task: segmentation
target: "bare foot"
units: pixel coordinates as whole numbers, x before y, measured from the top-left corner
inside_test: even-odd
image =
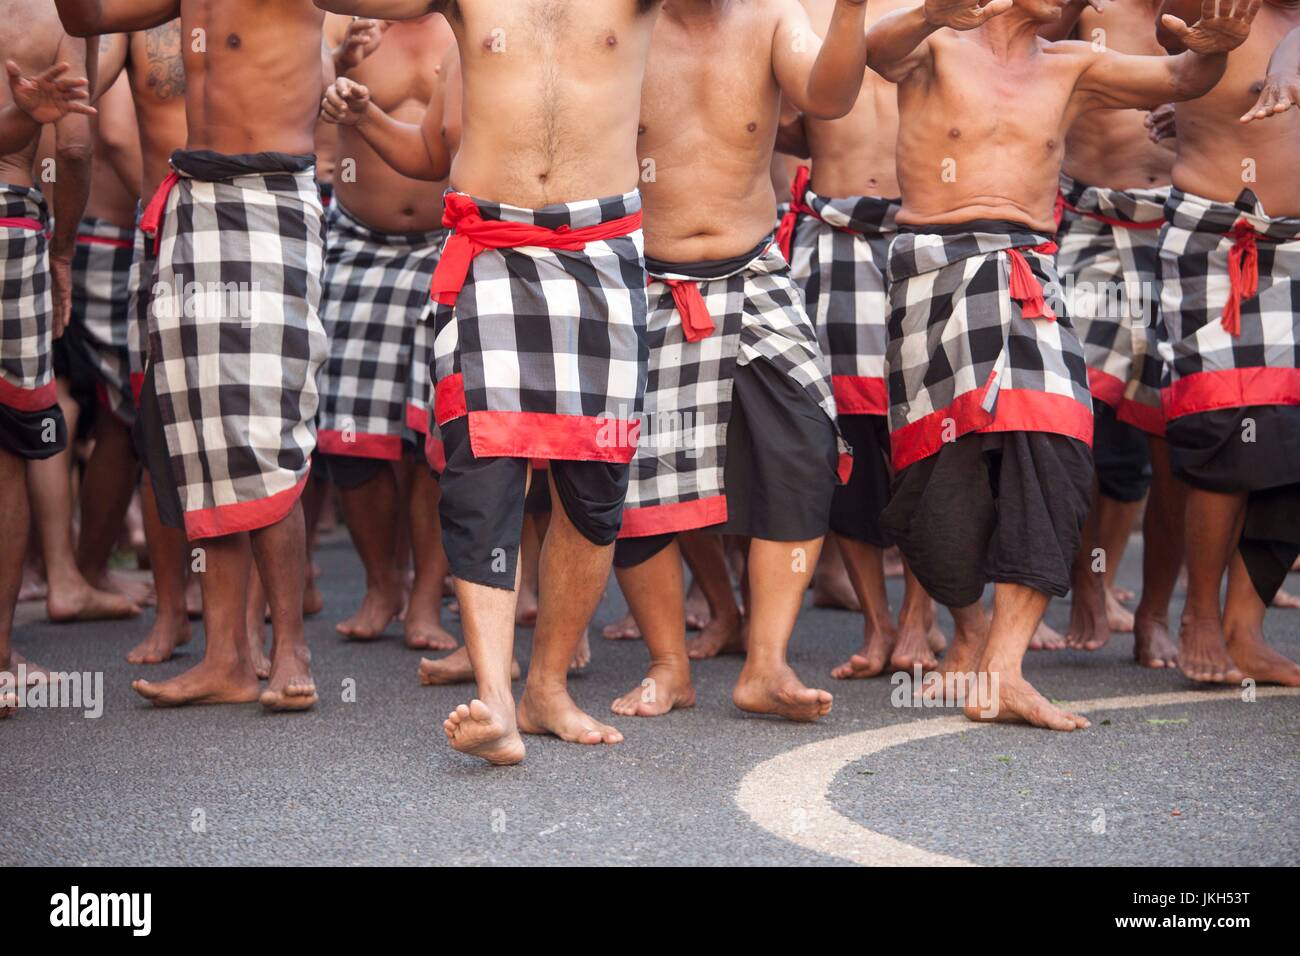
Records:
[[[1137,595],[1133,590],[1116,585],[1110,589],[1116,600],[1122,603],[1131,603],[1137,599]]]
[[[713,620],[695,637],[686,642],[688,656],[692,659],[705,659],[723,655],[745,653],[744,621],[741,617],[727,615]]]
[[[711,618],[711,612],[706,598],[702,590],[697,583],[693,580],[685,599],[685,622],[687,630],[700,630],[707,626]]]
[[[869,623],[862,649],[851,655],[847,661],[833,668],[831,675],[834,679],[841,680],[863,679],[877,676],[883,672],[888,661],[896,639],[896,634],[892,629],[886,630],[871,628]]]
[[[733,691],[733,701],[738,708],[747,712],[776,715],[793,721],[810,722],[828,714],[832,710],[833,698],[828,691],[806,687],[788,665],[770,673],[753,673],[747,662]]]
[[[404,620],[404,638],[406,646],[411,649],[452,650],[457,647],[457,638],[441,626],[437,608],[417,608],[409,605]]]
[[[913,613],[900,613],[897,639],[890,658],[889,667],[895,671],[911,672],[918,664],[924,672],[933,669],[938,662],[929,645],[930,626],[923,613],[913,609]]]
[[[159,682],[137,680],[132,682],[132,688],[158,708],[196,704],[250,703],[258,700],[260,689],[257,676],[246,661],[213,662],[205,659],[175,678]]]
[[[191,627],[188,618],[184,616],[177,618],[164,615],[155,615],[155,619],[146,637],[127,654],[127,661],[133,664],[155,664],[165,662],[171,658],[176,648],[188,642],[191,638]]]
[[[430,686],[441,686],[473,682],[475,678],[466,648],[461,646],[445,657],[436,660],[421,658],[419,665],[419,677],[421,685]],[[519,679],[521,672],[518,662],[512,658],[510,674],[513,681]]]
[[[1067,647],[1067,638],[1048,625],[1045,620],[1040,622],[1028,646],[1032,650],[1059,650]]]
[[[1178,667],[1191,680],[1203,682],[1239,684],[1244,676],[1229,654],[1220,624],[1217,620],[1200,620],[1185,616],[1179,635]]]
[[[402,611],[403,599],[400,586],[395,589],[385,590],[368,588],[360,608],[350,617],[336,624],[336,631],[352,640],[361,641],[372,641],[379,638],[388,626]]]
[[[267,687],[260,695],[260,701],[266,710],[283,712],[307,710],[314,706],[318,700],[314,683],[310,673],[310,654],[305,647],[298,652],[285,651],[276,654],[272,664]]]
[[[586,745],[617,744],[623,741],[623,736],[617,729],[599,722],[579,708],[563,688],[546,693],[526,689],[517,707],[518,728],[522,733],[556,736],[565,741]]]
[[[468,705],[462,704],[449,714],[443,725],[449,743],[457,751],[481,758],[494,765],[510,765],[520,763],[525,755],[525,747],[517,729],[509,706],[500,707],[495,711],[480,699],[473,699]]]
[[[838,609],[861,612],[861,604],[842,565],[837,572],[820,571],[814,576],[813,587],[813,607]]]
[[[1167,621],[1135,615],[1134,622],[1134,656],[1137,663],[1142,666],[1157,669],[1178,667],[1178,650],[1169,635]]]
[[[1124,607],[1117,595],[1116,591],[1108,589],[1106,593],[1106,614],[1109,631],[1117,633],[1132,633],[1134,626],[1134,614]]]
[[[1105,592],[1098,577],[1091,575],[1087,586],[1074,586],[1071,596],[1071,614],[1069,628],[1065,639],[1069,648],[1092,651],[1103,648],[1109,642],[1111,631],[1107,617],[1107,605]]]
[[[537,595],[531,588],[522,586],[518,589],[517,596],[515,618],[516,627],[533,627],[536,622],[539,607]]]
[[[1021,722],[1048,729],[1067,732],[1090,727],[1090,722],[1082,716],[1071,714],[1055,706],[1027,682],[1019,671],[1007,668],[990,673],[988,669],[982,669],[976,683],[988,688],[988,700],[977,699],[982,695],[977,693],[974,700],[968,699],[963,710],[968,719],[975,721]]]
[[[48,592],[47,583],[42,575],[35,569],[29,566],[24,566],[22,581],[17,600],[21,602],[46,599]]]
[[[638,640],[643,637],[630,610],[623,618],[611,624],[605,626],[602,630],[602,638],[609,640]]]
[[[48,619],[55,623],[132,618],[140,613],[139,606],[121,595],[99,590],[83,582],[77,586],[61,590],[57,593],[52,590],[47,594],[46,602]]]
[[[201,619],[203,612],[202,589],[197,575],[191,575],[186,583],[185,599],[187,616],[192,620]]]
[[[652,663],[647,675],[638,686],[613,701],[611,711],[622,716],[653,717],[663,715],[674,709],[689,708],[695,706],[696,696],[691,680],[689,664],[684,662],[677,666],[667,663]]]
[[[591,661],[591,654],[588,629],[585,627],[568,669],[569,674],[581,673]]]
[[[304,589],[303,612],[304,617],[316,615],[324,609],[324,599],[313,578],[307,582]]]
[[[134,579],[110,570],[99,576],[86,576],[87,583],[102,591],[115,594],[140,607],[151,606],[156,603],[156,595],[151,581],[147,579]]]
[[[1260,683],[1278,684],[1291,687],[1300,686],[1300,665],[1269,647],[1261,633],[1249,633],[1234,630],[1228,637],[1228,650],[1232,660],[1244,675]]]
[[[269,678],[272,667],[272,663],[265,650],[265,633],[264,628],[260,623],[251,627],[247,634],[247,652],[250,663],[259,679],[264,680]]]
[[[1271,604],[1272,607],[1291,609],[1300,609],[1300,596],[1295,595],[1288,592],[1284,588],[1279,588],[1275,594]]]

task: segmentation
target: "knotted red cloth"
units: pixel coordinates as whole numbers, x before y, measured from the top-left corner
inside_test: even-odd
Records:
[[[776,232],[775,241],[788,262],[791,254],[791,245],[799,214],[812,213],[812,209],[804,203],[803,197],[810,180],[810,167],[804,165],[799,167],[792,182],[789,210],[783,215]]]
[[[1012,299],[1022,304],[1022,317],[1031,319],[1042,318],[1055,321],[1057,317],[1045,301],[1042,288],[1020,250],[1016,248],[1006,249],[1010,264],[1009,292]],[[1030,248],[1035,252],[1046,255],[1056,254],[1057,245],[1050,241]]]
[[[443,225],[453,231],[445,243],[431,282],[431,298],[443,305],[454,305],[465,283],[473,258],[486,250],[532,246],[573,251],[582,250],[587,243],[625,236],[642,226],[642,212],[579,229],[573,229],[567,226],[551,229],[530,224],[483,219],[475,202],[463,193],[449,193],[445,200]]]
[[[154,239],[154,254],[157,255],[161,239],[161,222],[168,196],[179,180],[179,174],[173,170],[163,179],[154,195],[149,202],[141,216],[140,227],[143,232]]]
[[[671,292],[677,311],[681,317],[684,334],[687,342],[695,342],[707,337],[715,331],[715,326],[695,280],[661,279]]]
[[[1267,236],[1260,236],[1248,221],[1241,219],[1236,222],[1231,230],[1225,234],[1233,239],[1233,244],[1228,254],[1228,269],[1230,285],[1230,294],[1222,312],[1221,324],[1233,337],[1240,334],[1241,301],[1254,297],[1258,291],[1258,252],[1256,242],[1261,239],[1268,240]]]

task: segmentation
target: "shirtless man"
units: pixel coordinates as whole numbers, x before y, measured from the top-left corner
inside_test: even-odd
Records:
[[[1223,79],[1206,96],[1175,105],[1176,155],[1159,252],[1162,277],[1160,318],[1173,353],[1163,396],[1173,473],[1188,484],[1186,519],[1188,590],[1180,637],[1179,666],[1187,676],[1199,681],[1235,683],[1244,679],[1300,686],[1300,666],[1268,647],[1263,634],[1264,613],[1300,550],[1300,371],[1297,367],[1300,316],[1295,307],[1300,266],[1300,113],[1288,110],[1274,115],[1264,86],[1279,88],[1281,81],[1268,82],[1269,60],[1282,45],[1279,69],[1294,77],[1297,63],[1292,34],[1300,24],[1300,2],[1265,0],[1246,42],[1231,53]],[[1173,53],[1190,44],[1164,20],[1160,40]],[[1168,3],[1165,12],[1186,17],[1185,4]],[[1228,577],[1226,604],[1219,600],[1225,569]]]
[[[937,663],[930,643],[934,605],[909,570],[905,572],[905,593],[896,628],[891,618],[885,584],[883,552],[892,542],[883,532],[878,518],[889,497],[888,401],[884,376],[887,300],[884,272],[899,206],[895,154],[898,121],[896,88],[876,74],[867,70],[856,104],[846,117],[827,121],[805,116],[802,126],[813,168],[797,173],[790,192],[791,210],[782,222],[792,274],[802,290],[823,351],[830,365],[840,428],[855,453],[850,481],[834,490],[829,521],[864,616],[864,647],[831,672],[838,679],[870,677],[889,669],[909,671],[917,664],[928,669]],[[817,33],[824,35],[837,4],[835,0],[804,0]],[[911,4],[910,0],[888,0],[868,4],[867,23]]]
[[[1095,414],[1094,459],[1097,482],[1072,580],[1071,646],[1094,651],[1104,646],[1113,631],[1135,631],[1134,657],[1143,667],[1174,667],[1177,653],[1168,631],[1169,607],[1182,559],[1183,490],[1170,471],[1160,400],[1161,363],[1156,350],[1155,315],[1158,279],[1157,236],[1163,222],[1173,153],[1149,139],[1142,111],[1130,110],[1088,111],[1068,131],[1062,172],[1057,267],[1066,286],[1070,315],[1084,349]],[[1162,55],[1155,33],[1161,0],[1112,0],[1098,11],[1083,3],[1070,3],[1060,21],[1039,32],[1052,38],[1069,36],[1131,54]],[[1145,509],[1142,595],[1136,617],[1123,608],[1110,587],[1148,486],[1152,489]]]
[[[321,374],[320,456],[340,494],[343,515],[366,571],[367,591],[361,608],[336,629],[359,641],[377,638],[402,611],[406,596],[398,565],[397,534],[400,520],[398,468],[411,491],[412,531],[417,576],[404,622],[408,647],[450,650],[457,642],[438,622],[445,565],[437,535],[437,485],[423,456],[427,419],[427,355],[415,347],[438,253],[445,235],[441,227],[444,182],[424,182],[401,175],[379,157],[353,125],[337,126],[339,168],[327,221],[329,231],[322,312],[330,338],[330,356]],[[362,54],[339,63],[342,75],[366,87],[374,106],[401,123],[419,123],[433,95],[443,56],[456,40],[442,14],[389,24],[367,50],[337,33],[370,31],[373,21],[329,17],[326,40]]]
[[[403,19],[445,12],[462,52],[462,139],[453,163],[444,224],[452,229],[435,274],[434,414],[446,449],[439,514],[480,697],[451,713],[443,726],[452,747],[496,763],[516,763],[525,756],[520,730],[586,744],[619,743],[623,735],[582,712],[567,693],[567,668],[606,583],[635,445],[627,437],[645,385],[645,280],[637,187],[636,116],[657,0],[593,0],[582,5],[531,0],[504,5],[483,0],[315,0],[333,12]],[[530,458],[546,459],[555,508],[542,553],[542,591],[527,686],[516,710],[510,688],[517,560]],[[357,127],[372,147],[400,172],[444,173],[447,162],[437,97],[420,130],[375,113]]]
[[[1169,21],[1190,49],[1178,57],[1135,56],[1072,41],[1048,44],[1037,31],[1062,13],[1060,0],[994,0],[982,8],[963,0],[929,0],[923,5],[885,17],[868,31],[869,65],[899,86],[898,172],[903,201],[889,263],[891,313],[887,362],[891,409],[891,452],[898,474],[884,520],[925,588],[950,608],[958,629],[947,659],[950,674],[968,674],[967,688],[950,688],[971,719],[1019,720],[1065,732],[1089,725],[1047,701],[1021,675],[1023,655],[1051,596],[1066,594],[1090,498],[1092,413],[1082,349],[1052,289],[1059,287],[1053,265],[1054,208],[1066,132],[1085,110],[1146,106],[1203,95],[1221,77],[1230,51],[1246,38],[1255,9],[1246,3],[1220,14],[1209,0],[1197,25]],[[995,582],[992,622],[985,618],[978,599],[988,582]],[[862,76],[846,72],[842,81],[856,90]]]
[[[85,98],[85,44],[66,35],[53,13],[15,0],[0,0],[0,60],[5,60],[8,83],[0,87],[0,146],[11,151],[0,158],[0,230],[5,254],[0,264],[6,293],[0,308],[0,538],[5,542],[0,551],[0,717],[8,717],[16,704],[18,666],[34,667],[11,647],[13,615],[20,584],[30,520],[27,487],[28,462],[49,458],[67,446],[66,426],[56,399],[50,355],[53,336],[61,331],[67,312],[56,313],[52,302],[48,206],[34,180],[32,164],[39,125],[64,119],[72,108],[81,120],[94,111],[79,100],[59,95],[76,89],[81,100]],[[86,170],[88,155],[70,152],[65,138],[63,159],[71,159],[69,174],[74,188]],[[61,208],[70,215],[73,228],[82,214],[73,199],[79,194],[72,187]],[[61,253],[70,254],[75,228],[60,229]]]
[[[130,86],[141,158],[141,170],[138,195],[142,198],[134,213],[133,245],[129,289],[127,344],[132,405],[139,408],[149,347],[148,337],[156,261],[153,241],[139,227],[145,201],[154,195],[169,172],[169,156],[186,143],[185,76],[179,18],[147,29],[101,36],[99,54],[99,85],[113,84],[124,70]],[[141,427],[132,428],[133,450],[142,464],[141,503],[155,597],[155,617],[147,636],[127,653],[127,660],[136,664],[159,663],[170,659],[176,647],[191,638],[186,600],[187,569],[191,561],[185,531],[162,524],[150,471],[152,467],[161,467],[161,453],[151,456]]]
[[[136,690],[159,705],[260,700],[269,709],[304,710],[316,702],[302,622],[306,549],[300,496],[315,443],[316,377],[328,345],[317,313],[323,253],[323,213],[313,173],[313,135],[322,87],[322,13],[306,0],[225,0],[219,5],[185,0],[56,0],[67,29],[81,36],[149,29],[180,15],[186,82],[187,148],[171,155],[172,170],[147,208],[141,225],[157,236],[158,257],[150,336],[151,353],[139,411],[153,454],[164,448],[171,464],[150,469],[163,522],[183,527],[200,553],[207,643],[203,662],[171,681],[136,681]],[[270,601],[274,647],[268,686],[262,691],[248,652],[244,613],[252,560]],[[217,368],[224,377],[241,369],[236,381],[214,380]]]

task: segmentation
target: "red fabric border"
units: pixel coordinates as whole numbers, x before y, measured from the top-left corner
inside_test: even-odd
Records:
[[[1162,392],[1162,401],[1165,417],[1170,420],[1190,414],[1222,408],[1236,408],[1254,405],[1300,405],[1300,369],[1288,368],[1254,367],[1203,372],[1180,378]]]
[[[298,500],[309,477],[309,472],[294,486],[265,498],[187,512],[184,517],[187,536],[191,541],[259,529],[276,523],[288,514]]]

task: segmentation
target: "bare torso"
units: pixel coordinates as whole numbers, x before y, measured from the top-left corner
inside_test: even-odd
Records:
[[[345,165],[335,177],[335,196],[347,210],[375,229],[394,232],[421,232],[436,228],[441,224],[443,183],[434,183],[403,177],[382,160],[353,127],[339,126],[339,154]],[[455,40],[445,19],[438,14],[415,21],[396,22],[387,29],[378,47],[347,76],[368,87],[372,102],[398,121],[419,125],[431,98],[443,58]]]
[[[1046,41],[1036,40],[1027,56],[1000,56],[987,41],[986,27],[964,33],[943,29],[930,37],[933,60],[928,73],[918,68],[899,87],[900,122],[897,165],[903,203],[897,222],[911,225],[956,223],[977,219],[1001,219],[1024,223],[1049,233],[1055,231],[1053,212],[1067,131],[1080,111],[1071,94],[1089,59],[1062,46],[1048,54]]]
[[[761,1],[713,5],[690,2],[665,4],[654,33],[654,43],[641,98],[639,153],[643,167],[646,251],[649,257],[678,262],[724,259],[754,247],[773,227],[777,212],[770,167],[781,107],[780,89],[774,76],[771,49],[778,18],[772,5]]]
[[[1131,109],[1092,110],[1069,128],[1063,170],[1072,177],[1087,184],[1115,189],[1153,188],[1169,184],[1173,159],[1172,150],[1151,141],[1145,125],[1145,111]],[[1161,56],[1165,52],[1156,39],[1156,22],[1161,4],[1158,0],[1111,0],[1100,13],[1086,6],[1076,29],[1076,37],[1084,42],[1104,44],[1118,52]]]
[[[840,119],[827,121],[806,118],[805,126],[813,168],[813,188],[820,195],[838,197],[862,195],[893,198],[899,195],[895,152],[898,128],[898,89],[868,68],[857,102],[850,113]],[[814,28],[824,36],[836,0],[812,0],[807,4]],[[914,6],[913,0],[871,0],[867,14],[868,26],[885,15],[899,9]]]
[[[324,14],[309,0],[181,0],[181,46],[185,69],[189,149],[209,149],[232,154],[263,151],[309,154],[314,151],[314,130],[324,85],[321,67],[321,39]]]
[[[528,208],[627,192],[638,186],[636,136],[639,99],[657,2],[645,0],[456,0],[447,14],[458,39],[463,79],[463,126],[460,147],[451,167],[451,183],[469,194]]]
[[[1176,105],[1177,151],[1172,177],[1175,187],[1214,200],[1232,202],[1245,187],[1253,191],[1271,216],[1300,216],[1300,113],[1293,109],[1279,116],[1244,125],[1238,119],[1254,105],[1272,52],[1285,34],[1300,24],[1300,5],[1284,9],[1266,3],[1260,9],[1247,40],[1229,55],[1226,72],[1215,88],[1201,98]]]
[[[85,215],[108,221],[124,229],[133,229],[141,178],[136,124],[128,81],[121,76],[98,100],[98,113],[94,121],[95,135],[90,194],[85,209]]]
[[[45,69],[57,62],[60,44],[65,35],[57,13],[52,4],[34,4],[27,0],[0,0],[0,63],[10,58],[26,71],[31,72]],[[0,182],[23,186],[33,185],[33,167],[38,147],[38,137],[22,150],[0,158]],[[0,80],[0,105],[8,105],[11,101],[8,83]]]
[[[181,21],[177,19],[156,27],[132,33],[129,38],[127,68],[134,100],[143,162],[143,180],[140,194],[147,202],[169,171],[168,159],[173,151],[185,145],[187,133],[185,100],[186,80],[181,54]]]

